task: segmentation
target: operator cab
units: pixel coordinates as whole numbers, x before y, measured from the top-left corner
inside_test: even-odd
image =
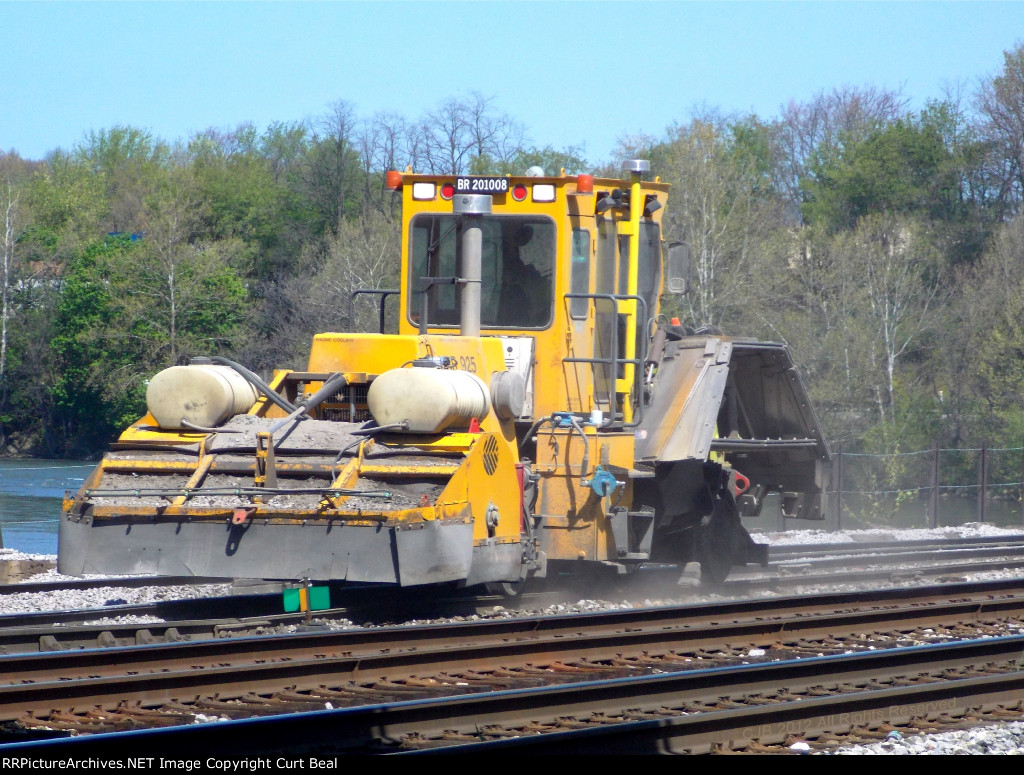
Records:
[[[556,255],[556,226],[550,218],[538,215],[484,215],[473,224],[482,230],[481,264],[481,327],[487,329],[546,329],[553,323]],[[420,279],[424,277],[451,278],[464,276],[463,236],[466,220],[458,214],[418,214],[412,220],[410,232],[410,252],[412,267],[409,280],[407,312],[411,321],[418,326],[423,303]],[[428,324],[432,328],[457,328],[460,323],[457,284],[435,284],[426,291]]]
[[[400,334],[445,334],[500,337],[507,369],[520,375],[527,386],[523,422],[564,409],[588,415],[597,410],[612,423],[632,421],[633,408],[642,400],[639,379],[652,320],[657,317],[663,284],[661,219],[669,187],[658,180],[643,183],[640,176],[649,170],[647,162],[632,162],[629,182],[583,175],[547,176],[537,168],[520,177],[452,176],[389,172],[389,186],[402,191],[404,219]],[[479,287],[479,309],[469,297]],[[463,209],[466,197],[476,200],[469,210]]]

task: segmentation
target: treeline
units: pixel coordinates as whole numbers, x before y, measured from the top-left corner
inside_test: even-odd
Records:
[[[585,160],[579,147],[536,148],[528,141],[527,127],[480,93],[447,100],[414,121],[395,113],[363,118],[342,101],[316,120],[205,131],[171,144],[139,128],[120,126],[88,134],[78,146],[35,161],[0,151],[0,292],[0,450],[57,456],[95,453],[142,410],[146,379],[160,369],[198,355],[226,354],[267,375],[274,366],[303,366],[313,332],[348,327],[348,295],[356,288],[398,285],[400,201],[383,186],[388,169],[487,174],[521,172],[529,167],[617,175],[623,158],[649,158],[654,173],[673,185],[664,237],[689,242],[695,259],[695,287],[676,311],[692,325],[717,325],[728,333],[780,340],[792,346],[831,440],[874,451],[923,448],[935,440],[952,447],[983,439],[1012,446],[1024,443],[1024,241],[1024,45],[1006,53],[1002,70],[973,88],[952,88],[917,113],[900,92],[867,87],[834,89],[768,118],[703,113],[658,135],[622,138],[612,160]],[[373,325],[374,314],[365,309],[355,328]]]

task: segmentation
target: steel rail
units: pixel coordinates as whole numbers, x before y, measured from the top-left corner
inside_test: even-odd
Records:
[[[795,556],[804,557],[839,554],[851,555],[875,552],[883,552],[925,549],[941,550],[946,549],[952,550],[976,547],[1004,546],[1008,548],[1017,548],[1024,547],[1024,534],[1004,536],[981,536],[969,538],[892,540],[865,542],[850,542],[819,544],[772,544],[769,549],[769,559],[782,559]]]
[[[759,591],[778,590],[794,587],[804,588],[838,583],[850,587],[875,581],[894,583],[914,578],[950,578],[959,574],[1010,571],[1024,569],[1024,558],[1012,560],[996,560],[925,566],[905,566],[885,567],[883,563],[873,563],[871,568],[841,571],[836,570],[814,573],[813,563],[803,564],[796,563],[780,572],[780,566],[771,567],[767,573],[736,574],[717,588],[732,595],[752,594]]]
[[[17,594],[74,590],[84,590],[111,587],[132,588],[149,587],[190,586],[220,584],[231,584],[231,579],[192,576],[184,577],[129,576],[85,579],[69,579],[61,581],[29,582],[19,582],[7,584],[0,584],[0,597]]]
[[[848,567],[854,562],[861,564],[883,564],[888,565],[909,562],[932,563],[939,561],[955,563],[960,559],[973,560],[995,557],[1022,557],[1024,553],[1024,544],[1011,547],[972,547],[925,550],[923,549],[899,552],[889,551],[882,553],[874,553],[868,552],[843,554],[835,551],[828,556],[795,557],[791,560],[770,560],[771,567],[780,568],[789,563],[807,563],[817,567]]]

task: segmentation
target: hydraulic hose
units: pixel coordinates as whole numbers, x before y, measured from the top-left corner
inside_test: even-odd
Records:
[[[347,381],[341,373],[334,373],[324,381],[322,387],[298,406],[285,418],[272,427],[270,433],[272,434],[287,424],[304,418],[310,411],[320,405],[325,400],[336,393]]]
[[[520,457],[523,457],[525,447],[533,438],[543,424],[554,420],[552,416],[546,416],[536,420],[524,436],[522,441],[519,446],[519,451]]]
[[[580,472],[581,483],[588,481],[587,476],[589,457],[589,441],[581,425],[576,417],[572,417],[570,421],[570,425],[579,435],[583,441],[584,449]]]

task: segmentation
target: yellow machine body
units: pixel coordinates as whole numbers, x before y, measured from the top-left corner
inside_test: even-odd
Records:
[[[177,416],[206,400],[188,393],[190,371],[174,372],[174,396],[126,429],[80,490],[65,500],[60,537],[60,571],[67,573],[115,572],[248,578],[340,580],[410,586],[445,583],[513,585],[558,563],[562,569],[632,570],[646,562],[701,562],[711,579],[721,579],[732,565],[766,558],[741,525],[740,515],[757,513],[767,492],[780,491],[790,516],[820,518],[828,451],[785,347],[684,329],[659,315],[662,293],[685,291],[685,254],[662,243],[661,222],[670,187],[643,179],[646,162],[632,162],[623,180],[579,176],[480,177],[388,173],[389,184],[402,198],[401,288],[378,292],[381,304],[398,297],[398,334],[331,332],[315,335],[305,371],[278,370],[268,385],[230,361],[260,397],[245,411],[206,427]]]

